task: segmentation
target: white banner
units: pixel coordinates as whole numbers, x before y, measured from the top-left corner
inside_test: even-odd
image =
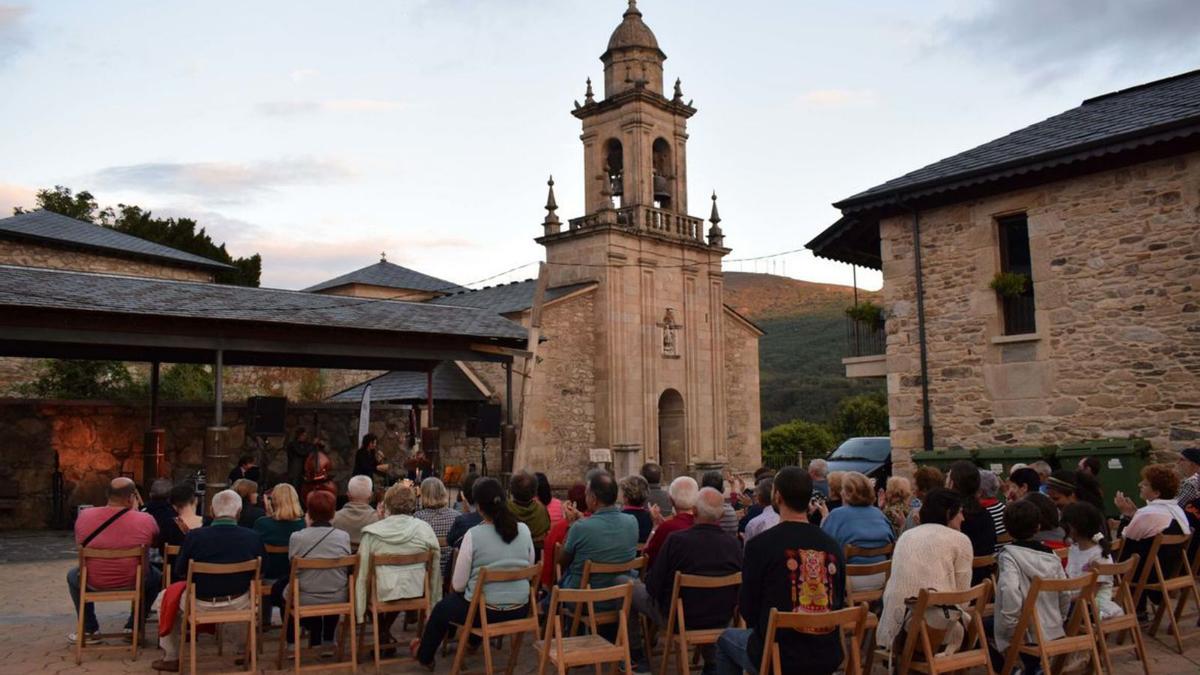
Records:
[[[371,392],[371,384],[365,386],[361,403],[358,430],[359,447],[361,447],[363,438],[369,431]]]

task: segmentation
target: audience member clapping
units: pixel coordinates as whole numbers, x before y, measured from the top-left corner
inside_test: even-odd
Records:
[[[588,560],[599,563],[627,563],[636,556],[638,529],[636,519],[617,508],[618,486],[612,476],[601,471],[592,473],[587,485],[586,502],[591,516],[583,520],[575,509],[567,509],[563,515],[572,523],[557,560],[564,570],[560,585],[564,588],[580,588],[584,565]],[[592,574],[588,584],[594,588],[604,588],[613,584],[616,578],[614,574]]]
[[[673,533],[691,527],[695,521],[693,511],[697,498],[699,487],[695,480],[689,476],[680,476],[672,481],[669,488],[669,494],[674,512],[673,516],[663,520],[656,507],[651,507],[651,514],[656,522],[656,526],[645,547],[644,552],[649,564],[652,565],[659,550],[668,536]]]

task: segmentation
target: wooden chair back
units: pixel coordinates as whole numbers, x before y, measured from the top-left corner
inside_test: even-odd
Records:
[[[884,589],[890,576],[892,561],[888,559],[877,563],[865,564],[847,564],[845,570],[847,579],[846,602],[850,605],[855,605],[861,602],[865,602],[869,605],[882,600]],[[852,589],[850,579],[856,577],[867,577],[874,576],[883,574],[883,582],[878,588],[864,589]]]
[[[505,674],[512,675],[516,665],[525,634],[530,633],[536,641],[540,628],[537,605],[537,591],[542,565],[535,564],[528,567],[508,570],[499,570],[486,567],[480,570],[466,619],[460,627],[457,650],[451,675],[461,675],[470,635],[481,637],[486,674],[494,673],[491,639],[513,634],[513,640]],[[489,621],[487,614],[487,588],[490,583],[525,581],[529,585],[528,614],[524,618],[495,622]]]
[[[781,660],[781,654],[777,640],[779,631],[790,630],[808,633],[841,631],[844,643],[848,641],[849,647],[845,652],[843,672],[847,675],[862,675],[861,659],[859,646],[862,642],[868,610],[864,602],[858,605],[830,612],[817,613],[795,612],[781,612],[773,607],[770,611],[768,626],[764,641],[763,657],[759,670],[760,675],[785,675]]]
[[[1188,554],[1193,534],[1168,535],[1159,533],[1154,539],[1134,592],[1135,605],[1139,604],[1142,595],[1147,591],[1155,591],[1162,594],[1162,601],[1159,605],[1147,633],[1152,637],[1156,634],[1165,616],[1179,653],[1184,654],[1184,637],[1179,624],[1189,599],[1194,599],[1200,608],[1200,593],[1197,589],[1195,576]],[[1176,559],[1172,564],[1164,565],[1163,558],[1166,553],[1173,554]],[[1178,600],[1171,601],[1177,595]]]
[[[1022,611],[1013,634],[1000,675],[1009,675],[1017,665],[1021,654],[1039,657],[1045,673],[1059,672],[1062,662],[1060,657],[1077,652],[1089,652],[1097,669],[1101,661],[1094,634],[1090,608],[1094,604],[1097,576],[1094,571],[1085,576],[1068,579],[1049,579],[1038,577],[1034,578],[1026,595]],[[1075,604],[1062,637],[1055,639],[1047,639],[1037,609],[1038,596],[1042,593],[1066,593],[1075,595]],[[1060,665],[1059,670],[1051,670],[1051,658]],[[1026,634],[1032,634],[1033,642],[1026,645]]]
[[[1114,673],[1111,655],[1132,651],[1141,662],[1145,675],[1150,675],[1149,665],[1132,595],[1130,579],[1134,576],[1140,557],[1134,553],[1130,558],[1118,563],[1093,563],[1092,568],[1098,577],[1108,576],[1112,578],[1112,587],[1113,599],[1123,610],[1123,615],[1106,618],[1101,617],[1101,609],[1098,602],[1093,603],[1092,613],[1097,635],[1097,644],[1107,672]],[[1132,643],[1126,644],[1109,645],[1107,637],[1114,634],[1121,637],[1124,632],[1132,635]]]
[[[145,562],[147,549],[144,545],[117,549],[81,548],[78,553],[79,585],[80,598],[77,611],[75,657],[77,666],[81,664],[83,651],[89,638],[85,633],[85,611],[87,603],[104,602],[131,602],[133,629],[131,637],[131,655],[136,661],[140,645],[145,612],[149,609],[142,607]],[[88,560],[118,560],[123,559],[137,559],[133,587],[117,589],[89,590]],[[124,644],[114,645],[99,644],[90,649],[110,651],[127,649]],[[108,638],[124,637],[123,633],[102,634],[90,636],[99,643]]]
[[[953,592],[936,592],[926,589],[921,591],[914,602],[910,620],[907,629],[907,637],[901,649],[898,672],[905,673],[916,671],[933,675],[979,667],[983,667],[989,675],[993,674],[982,618],[984,608],[991,597],[993,586],[990,580],[985,581],[965,591]],[[928,625],[925,619],[926,611],[937,607],[947,608],[952,606],[958,609],[967,620],[966,635],[961,648],[953,654],[942,654],[942,643],[946,632]]]
[[[212,563],[189,561],[187,576],[187,606],[184,615],[183,632],[190,648],[189,659],[191,673],[197,672],[196,665],[197,655],[196,632],[197,626],[210,624],[246,623],[248,627],[247,658],[250,672],[257,672],[258,638],[258,625],[260,612],[261,558],[256,558],[238,563]],[[243,575],[248,573],[252,575],[248,590],[249,606],[243,609],[199,609],[197,601],[195,575]]]
[[[851,557],[871,557],[884,556],[890,558],[894,551],[894,543],[889,543],[883,546],[870,548],[868,547],[860,547],[855,545],[849,544],[844,547],[844,556],[848,563]]]
[[[162,588],[160,589],[164,592],[170,584],[172,565],[172,559],[178,556],[181,548],[179,545],[164,544],[163,549]]]
[[[592,576],[598,574],[627,574],[632,575],[635,571],[644,575],[647,564],[647,558],[639,556],[625,563],[602,563],[589,560],[585,561],[582,573],[580,587],[582,589],[590,589]],[[584,607],[582,603],[577,603],[574,608],[570,634],[575,635],[581,626],[582,620],[582,611]],[[599,616],[594,616],[594,623],[601,624],[608,624],[617,622],[616,611],[602,611]],[[588,614],[591,614],[591,606],[587,606]]]
[[[393,554],[371,553],[368,557],[366,575],[366,611],[371,614],[372,649],[376,672],[384,663],[396,663],[412,660],[407,656],[384,659],[382,655],[382,645],[380,641],[379,618],[383,613],[413,611],[417,613],[418,634],[423,634],[426,618],[431,610],[433,566],[440,553],[429,551],[412,554]],[[377,581],[377,572],[380,567],[401,567],[424,566],[423,592],[420,596],[389,601],[384,601],[379,598]],[[358,624],[359,635],[358,642],[363,643],[363,633],[366,629],[366,622]]]
[[[552,591],[548,614],[543,639],[534,644],[539,653],[539,673],[545,672],[547,662],[553,662],[561,674],[574,666],[593,665],[599,670],[600,665],[608,663],[632,663],[628,633],[628,619],[632,595],[632,584],[626,583],[602,589],[565,589],[556,586]],[[569,637],[564,634],[561,610],[563,605],[587,605],[591,634]],[[611,642],[598,633],[595,608],[596,604],[620,601],[620,607],[616,612],[618,619],[615,641]]]
[[[679,672],[685,675],[689,672],[687,658],[692,647],[714,644],[726,626],[708,629],[688,629],[685,620],[685,607],[682,595],[685,589],[710,590],[741,586],[742,576],[740,572],[723,576],[707,576],[688,574],[676,571],[671,598],[668,608],[668,619],[666,637],[666,646],[662,657],[660,673],[665,675],[673,651],[677,654]],[[736,599],[734,603],[729,609],[730,623],[738,616]]]
[[[352,627],[356,619],[356,581],[360,558],[356,556],[350,555],[335,558],[317,559],[294,557],[291,562],[288,591],[283,616],[284,625],[291,620],[296,641],[293,657],[295,673],[301,673],[307,669],[301,664],[303,651],[299,641],[301,620],[307,618],[333,616],[341,617],[340,626],[342,638],[338,641],[336,660],[340,663],[344,657],[346,636],[349,632],[351,658],[349,663],[327,664],[314,669],[319,670],[349,665],[353,672],[357,670],[357,632]],[[312,570],[331,570],[340,568],[347,569],[347,601],[338,603],[303,604],[301,600],[303,581],[301,572]],[[277,669],[282,669],[286,640],[281,637],[276,662]]]

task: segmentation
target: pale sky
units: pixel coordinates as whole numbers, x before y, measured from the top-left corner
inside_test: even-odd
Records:
[[[402,0],[370,2],[40,1],[0,6],[0,215],[31,204],[34,189],[61,184],[94,192],[101,204],[134,203],[164,215],[193,216],[235,255],[263,254],[263,285],[297,289],[374,262],[384,250],[390,260],[457,283],[471,283],[543,257],[538,244],[548,174],[554,173],[560,218],[582,216],[582,150],[571,101],[583,98],[585,77],[602,83],[600,56],[625,7],[625,0]],[[951,1],[643,0],[638,4],[666,55],[666,82],[679,78],[699,112],[689,123],[689,194],[693,215],[708,217],[708,193],[717,189],[729,256],[726,270],[768,271],[808,280],[848,284],[851,268],[797,253],[756,261],[743,260],[797,249],[837,218],[831,202],[1069,108],[1090,96],[1200,67],[1200,4],[1193,0],[1006,0],[992,3]],[[860,285],[878,288],[878,274],[859,272]],[[529,277],[531,265],[487,283]]]

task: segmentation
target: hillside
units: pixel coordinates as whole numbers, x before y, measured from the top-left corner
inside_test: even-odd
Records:
[[[846,349],[844,309],[853,303],[852,287],[802,281],[790,278],[764,274],[725,272],[726,302],[740,313],[752,320],[768,333],[760,341],[762,425],[764,429],[797,418],[820,422],[828,420],[838,400],[846,396],[883,390],[883,380],[851,380],[846,378],[841,360]],[[859,299],[878,299],[878,294],[859,290]]]

